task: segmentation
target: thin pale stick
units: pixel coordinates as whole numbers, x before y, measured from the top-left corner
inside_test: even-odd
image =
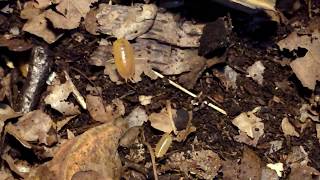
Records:
[[[168,78],[169,83],[175,87],[179,89],[189,95],[195,98],[197,98],[199,97],[195,94],[186,89],[180,85],[176,83],[169,79]],[[211,103],[209,103],[206,101],[204,101],[205,104],[219,112],[225,115],[227,115],[226,111]],[[152,70],[158,77],[163,78],[164,78],[164,75],[163,75],[156,71]]]

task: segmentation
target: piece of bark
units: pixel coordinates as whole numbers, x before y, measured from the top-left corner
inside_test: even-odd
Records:
[[[204,56],[211,54],[220,49],[226,48],[228,46],[229,42],[229,36],[228,38],[229,32],[230,32],[227,24],[224,19],[225,18],[220,18],[215,21],[207,24],[206,25],[203,30],[203,34],[201,35],[200,42],[199,50],[198,51],[199,55]]]
[[[151,29],[146,33],[141,36],[141,38],[152,39],[169,44],[181,47],[198,47],[199,45],[199,40],[202,33],[202,30],[204,26],[204,24],[193,24],[192,22],[188,21],[187,21],[180,23],[176,21],[174,15],[171,13],[157,13],[157,15],[153,25]]]
[[[109,35],[114,36],[118,38],[124,38],[128,40],[132,40],[148,31],[153,24],[157,13],[157,9],[155,5],[147,4],[143,5],[139,4],[135,6],[125,6],[115,5],[101,4],[99,7],[98,12],[96,16],[98,24],[98,32]]]

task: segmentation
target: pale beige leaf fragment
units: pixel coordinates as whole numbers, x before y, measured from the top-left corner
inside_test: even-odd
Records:
[[[143,108],[139,107],[135,108],[125,119],[128,123],[129,128],[132,127],[138,126],[142,126],[144,122],[147,122],[148,120],[148,116],[146,112]]]
[[[50,105],[52,107],[51,108],[55,109],[61,113],[65,115],[75,115],[80,113],[78,106],[76,106],[72,103],[66,101],[68,97],[72,92],[72,88],[70,85],[70,83],[66,82],[66,83],[58,85],[49,86],[47,90],[51,93],[49,95],[45,97],[44,101],[45,103]]]
[[[56,41],[56,40],[61,36],[57,34],[52,30],[48,28],[48,24],[44,14],[42,13],[28,20],[24,25],[22,30],[30,33],[42,38],[43,39],[48,43],[50,44]]]
[[[57,12],[53,11],[52,9],[48,9],[45,13],[45,17],[49,19],[52,23],[55,28],[64,29],[73,29],[78,27],[82,18],[84,18],[90,10],[90,7],[92,3],[97,2],[97,0],[61,0],[61,1],[56,7]]]
[[[112,122],[113,120],[112,112],[110,111],[106,111],[106,109],[103,103],[103,99],[101,97],[97,96],[87,95],[86,97],[88,110],[92,118],[96,121],[103,122],[103,123]]]
[[[146,106],[146,105],[151,104],[151,99],[152,101],[153,96],[150,96],[140,95],[138,98],[141,105]]]
[[[41,9],[37,8],[37,3],[33,1],[28,1],[24,3],[24,6],[20,13],[20,17],[23,19],[30,19],[39,15],[40,13],[41,15]]]
[[[297,32],[292,32],[289,36],[282,40],[278,42],[278,46],[282,49],[287,49],[291,51],[299,47],[308,49],[308,52],[302,57],[300,57],[293,61],[290,65],[293,71],[301,82],[303,86],[308,88],[314,90],[317,80],[320,81],[320,50],[319,52],[320,46],[320,30],[315,30],[310,36],[304,35],[299,36]]]
[[[153,113],[149,115],[149,121],[151,122],[151,126],[154,128],[164,132],[169,133],[174,130],[172,125],[172,121],[169,116],[168,112],[166,108],[163,108],[160,113]],[[174,109],[172,109],[172,114],[174,118],[176,115],[176,110]]]
[[[286,117],[282,120],[281,125],[281,127],[284,134],[290,136],[294,136],[298,137],[300,136],[298,132],[296,131],[294,126],[292,125],[287,117]]]
[[[279,177],[282,177],[282,171],[284,171],[283,163],[279,162],[281,163],[270,164],[272,163],[268,164],[267,163],[267,167],[275,171],[276,171],[276,172]]]
[[[262,65],[261,61],[256,61],[254,64],[249,67],[248,66],[247,73],[248,73],[247,77],[251,77],[254,80],[259,84],[262,85],[263,83],[263,75],[265,68],[263,64]]]
[[[7,132],[17,136],[18,139],[22,139],[25,141],[33,142],[38,141],[41,143],[48,144],[47,139],[49,137],[48,133],[50,129],[53,125],[53,122],[50,116],[44,113],[44,112],[40,110],[36,110],[31,112],[30,112],[19,118],[17,123],[12,124],[10,123],[6,126],[6,130]]]
[[[258,111],[260,108],[261,107],[257,107],[253,110],[248,112],[244,112],[237,116],[232,122],[234,125],[238,127],[240,131],[244,132],[250,137],[255,139],[255,138],[259,139],[264,133],[264,123],[263,123],[261,118],[257,117],[254,113]]]

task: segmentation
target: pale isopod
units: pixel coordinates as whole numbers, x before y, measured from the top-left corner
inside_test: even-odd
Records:
[[[123,38],[118,38],[113,44],[113,54],[115,62],[116,68],[120,76],[126,81],[129,79],[132,79],[135,73],[135,66],[134,51],[132,46],[127,40]]]
[[[165,133],[161,138],[157,144],[156,145],[155,152],[155,156],[158,158],[164,156],[168,150],[171,144],[173,139],[172,138],[171,134],[169,133]]]

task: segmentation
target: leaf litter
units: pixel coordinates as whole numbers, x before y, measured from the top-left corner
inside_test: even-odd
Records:
[[[167,177],[213,179],[277,179],[281,178],[296,179],[319,177],[317,158],[319,139],[319,104],[317,100],[317,54],[319,34],[318,19],[315,4],[308,12],[316,16],[305,22],[294,14],[288,16],[277,7],[278,2],[233,1],[217,2],[227,6],[220,9],[229,12],[218,19],[229,20],[231,25],[226,36],[221,36],[215,47],[200,50],[208,53],[203,57],[198,47],[204,48],[203,40],[213,41],[203,31],[213,20],[192,17],[197,8],[190,12],[188,3],[182,2],[176,10],[166,10],[159,8],[157,3],[134,3],[130,6],[114,1],[114,5],[101,3],[95,0],[75,1],[71,0],[17,1],[7,7],[15,11],[5,10],[6,16],[0,15],[1,48],[5,50],[0,58],[4,65],[0,69],[0,101],[5,105],[1,106],[2,153],[1,177],[13,178],[8,175],[9,169],[16,177],[30,179],[106,179],[135,178],[148,179],[152,170],[155,180]],[[39,94],[39,102],[31,112],[18,112],[16,106],[19,102],[17,95],[25,89],[19,87],[26,82],[26,70],[19,70],[21,61],[34,45],[45,43],[40,39],[35,39],[33,35],[40,37],[50,45],[48,49],[53,50],[55,79],[50,78],[46,92]],[[132,82],[124,82],[116,71],[111,49],[114,39],[126,37],[134,47],[136,56],[136,72]],[[267,41],[247,39],[246,31],[251,35],[268,25],[270,21],[258,14],[246,21],[247,15],[236,16],[232,9],[246,13],[265,12],[279,28],[274,36]],[[217,114],[206,107],[211,103],[227,109],[228,116]],[[294,74],[309,91],[303,91],[290,75]],[[23,20],[13,21],[11,15],[18,12]],[[268,42],[283,39],[278,42],[281,52]],[[69,72],[69,67],[80,69],[78,75]],[[173,85],[191,96],[187,97],[169,85]],[[216,22],[217,29],[227,27]],[[204,13],[207,9],[199,3],[195,7],[201,6]],[[13,138],[18,141],[18,147],[12,142]],[[261,31],[258,36],[266,36]],[[227,114],[222,108],[222,114]]]

